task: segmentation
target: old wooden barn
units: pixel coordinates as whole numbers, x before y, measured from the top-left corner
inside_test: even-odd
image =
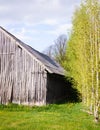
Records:
[[[63,97],[64,97],[66,88],[64,85],[63,75],[64,75],[63,69],[54,61],[47,56],[37,51],[24,43],[11,34],[1,27],[0,28],[0,104],[6,104],[10,102],[13,103],[31,105],[44,105],[48,103],[52,103],[55,102]]]

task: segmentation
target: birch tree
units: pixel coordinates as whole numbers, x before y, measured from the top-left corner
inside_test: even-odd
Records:
[[[73,24],[72,33],[68,43],[68,47],[67,49],[65,67],[66,65],[67,70],[72,78],[74,79],[76,87],[80,91],[82,95],[82,99],[83,103],[87,105],[90,109],[90,110],[94,115],[96,120],[100,119],[99,118],[100,97],[100,5],[99,0],[83,0],[79,9],[77,9],[74,15],[73,20]]]

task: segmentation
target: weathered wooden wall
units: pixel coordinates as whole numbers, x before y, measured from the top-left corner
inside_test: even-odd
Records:
[[[40,65],[37,59],[28,53],[28,51],[23,48],[13,37],[11,37],[5,32],[1,30],[0,31],[0,103],[5,104],[9,103],[10,102],[21,104],[35,105],[41,105],[46,103],[46,87],[47,75],[44,66]]]

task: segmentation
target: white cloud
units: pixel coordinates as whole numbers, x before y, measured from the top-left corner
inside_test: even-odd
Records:
[[[76,5],[80,5],[79,4],[81,0],[0,0],[0,25],[4,27],[9,31],[15,35],[22,40],[31,43],[31,41],[35,42],[40,41],[41,43],[46,42],[48,44],[51,40],[50,37],[46,35],[52,35],[52,39],[53,38],[58,35],[62,33],[67,33],[68,31],[71,27],[71,20],[72,14],[74,10]],[[47,40],[45,41],[45,38],[48,37],[48,42]],[[39,46],[40,43],[38,42],[37,46]],[[35,39],[38,38],[37,40]]]
[[[63,33],[67,34],[71,29],[72,28],[72,24],[70,23],[68,24],[63,24],[58,27],[56,31],[56,33],[57,31],[59,35]]]
[[[57,26],[55,26],[57,27],[52,30],[48,31],[46,32],[54,35],[57,36],[58,36],[62,34],[67,34],[71,31],[72,25],[73,24],[69,23],[67,24],[61,24]]]
[[[45,19],[43,22],[43,24],[52,25],[57,25],[58,23],[56,19]]]
[[[32,29],[28,30],[27,29],[22,27],[22,28],[19,29],[11,28],[9,31],[13,34],[18,38],[22,40],[22,41],[26,43],[31,43],[29,42],[33,41],[34,38],[31,36],[32,33],[33,37],[35,33],[36,35],[38,33],[37,30],[30,30]],[[29,35],[28,36],[28,34],[29,34]]]
[[[26,28],[22,28],[19,30],[14,29],[16,28],[11,28],[9,31],[13,34],[18,38],[22,40],[24,41],[22,42],[24,42],[30,39],[30,38],[27,34],[26,36],[27,30],[24,29]]]
[[[9,24],[14,23],[12,22],[19,23],[26,23],[35,24],[35,23],[43,21],[49,19],[53,19],[55,18],[59,23],[60,19],[64,19],[65,17],[70,18],[73,6],[73,2],[75,6],[77,3],[77,1],[81,1],[80,0],[76,0],[76,2],[75,3],[74,0],[43,0],[28,0],[30,1],[24,0],[0,0],[0,12],[1,24],[3,21],[6,25],[7,20]]]

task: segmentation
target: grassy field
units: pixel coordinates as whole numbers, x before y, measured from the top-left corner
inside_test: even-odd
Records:
[[[55,105],[50,105],[42,107],[31,107],[33,108],[21,106],[11,104],[7,106],[0,105],[0,130],[100,130],[100,124],[98,124],[94,123],[93,118],[93,116],[89,115],[86,113],[82,112],[81,107],[82,107],[81,103],[74,104],[70,103],[71,104],[63,104],[59,105],[53,104]]]

